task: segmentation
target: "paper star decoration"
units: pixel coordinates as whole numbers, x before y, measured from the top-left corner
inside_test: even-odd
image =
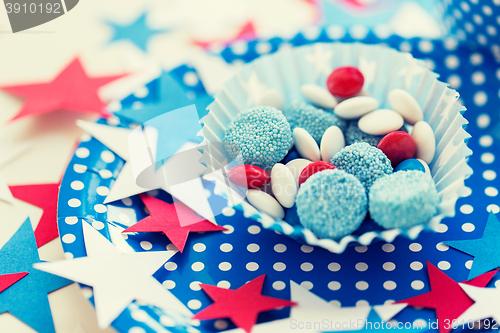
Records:
[[[66,68],[51,81],[47,82],[22,85],[0,87],[0,89],[25,99],[24,103],[17,114],[11,121],[17,119],[28,116],[35,116],[59,110],[92,114],[98,114],[104,116],[109,115],[105,110],[106,104],[102,101],[98,95],[99,88],[123,76],[124,75],[107,76],[92,78],[86,74],[78,57],[70,63]]]
[[[20,280],[24,277],[30,273],[26,272],[19,272],[21,273],[16,273],[0,275],[0,293],[2,292]]]
[[[471,279],[500,266],[500,222],[496,216],[492,213],[490,213],[484,230],[483,235],[480,239],[449,241],[443,242],[446,244],[454,248],[475,257],[468,277],[468,279]]]
[[[284,307],[294,306],[296,303],[286,300],[261,295],[265,274],[250,281],[236,290],[226,289],[204,284],[200,285],[203,290],[213,299],[215,303],[196,314],[193,319],[205,320],[209,319],[226,318],[230,318],[234,324],[249,333],[256,324],[258,313]]]
[[[138,17],[135,21],[129,24],[122,25],[108,21],[108,25],[113,29],[113,36],[110,41],[110,43],[121,40],[128,40],[134,44],[139,48],[145,52],[147,51],[148,42],[154,35],[164,33],[168,31],[167,29],[157,30],[152,29],[148,26],[146,22],[147,14],[143,13],[142,15]]]
[[[21,200],[29,203],[42,209],[43,213],[41,218],[35,230],[35,236],[38,248],[42,246],[54,239],[58,237],[57,216],[57,204],[59,188],[59,183],[53,184],[24,185],[18,186],[11,186],[10,189],[14,197]]]
[[[445,319],[451,322],[456,319],[474,303],[461,288],[458,283],[427,261],[431,291],[423,294],[399,301],[396,303],[405,303],[412,306],[436,309],[440,333],[447,333],[452,329],[451,325],[445,325]],[[486,286],[496,272],[492,271],[484,274],[470,281],[464,283],[474,286],[482,287]]]
[[[325,50],[321,44],[315,44],[313,47],[314,51],[313,53],[307,54],[305,58],[307,62],[311,63],[314,67],[314,76],[317,80],[321,75],[328,75],[332,72],[331,60],[333,56],[334,52],[330,50]]]
[[[247,93],[247,106],[253,106],[258,104],[261,98],[267,89],[266,85],[260,82],[256,72],[252,72],[247,82],[242,82],[242,84]]]
[[[6,281],[5,274],[13,274],[18,280],[0,293],[0,313],[8,312],[38,332],[43,333],[56,333],[52,319],[50,307],[47,294],[63,287],[71,283],[71,281],[34,269],[32,265],[40,262],[39,256],[30,220],[28,218],[10,239],[0,250],[0,276],[0,280]]]
[[[172,251],[163,251],[122,253],[110,242],[89,224],[82,222],[87,257],[43,263],[39,263],[33,266],[37,269],[67,278],[93,287],[95,305],[99,327],[103,329],[109,326],[116,317],[134,300],[140,301],[160,308],[166,311],[171,310],[189,316],[193,314],[174,296],[157,281],[152,275],[170,259],[176,252]]]
[[[500,322],[500,288],[480,288],[464,284],[459,284],[462,288],[475,303],[460,316],[457,321],[460,323],[463,322],[467,323],[489,318],[493,318],[497,323]]]
[[[11,192],[4,179],[2,175],[0,173],[0,200],[10,203],[12,203],[14,199]]]
[[[122,232],[163,232],[178,250],[182,253],[189,234],[191,232],[220,231],[227,230],[226,228],[214,224],[206,220],[199,221],[200,219],[193,211],[180,202],[173,204],[161,200],[144,194],[139,195],[151,214]],[[181,226],[180,219],[186,219],[184,226]]]

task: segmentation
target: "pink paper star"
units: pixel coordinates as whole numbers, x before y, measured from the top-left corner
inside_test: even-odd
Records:
[[[431,291],[423,294],[396,302],[397,303],[405,303],[411,306],[430,308],[435,309],[437,314],[440,333],[448,333],[452,328],[452,322],[468,309],[474,302],[463,290],[458,283],[427,261],[428,273],[431,287]],[[478,287],[485,287],[497,271],[495,270],[479,276],[469,281],[464,281],[465,284]]]
[[[252,327],[256,324],[258,313],[284,307],[289,307],[297,304],[287,300],[261,295],[265,274],[249,282],[235,290],[227,289],[204,284],[200,285],[205,292],[213,299],[215,303],[196,314],[193,319],[205,320],[223,318],[230,318],[237,327],[241,328],[247,332],[251,332]]]
[[[198,221],[200,218],[189,208],[180,202],[172,204],[166,202],[144,194],[139,195],[151,214],[122,232],[163,232],[178,250],[182,253],[189,234],[191,232],[220,231],[227,230],[226,228],[212,223],[206,220],[199,222],[190,223],[182,227],[179,220],[179,216],[184,220]]]
[[[38,248],[58,237],[57,216],[57,204],[59,188],[59,183],[52,184],[22,185],[9,187],[14,197],[38,207],[42,209],[43,213],[36,229],[35,230],[35,236]]]
[[[4,291],[11,286],[23,278],[27,275],[28,275],[28,272],[20,272],[22,273],[17,273],[0,275],[0,293]]]
[[[95,114],[106,116],[110,115],[105,110],[105,104],[100,98],[97,93],[98,89],[102,86],[123,76],[123,75],[90,78],[85,72],[78,58],[76,58],[55,78],[49,82],[0,87],[3,90],[15,95],[26,99],[17,115],[10,121],[28,116],[34,116],[43,114],[58,110]]]

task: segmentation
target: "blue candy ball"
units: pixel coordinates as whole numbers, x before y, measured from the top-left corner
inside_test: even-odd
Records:
[[[356,230],[361,224],[365,218],[367,211],[367,196],[364,188],[357,178],[343,171],[335,169],[322,171],[313,175],[304,182],[299,189],[296,200],[297,212],[300,222],[304,227],[310,229],[318,238],[325,238],[338,239],[350,234]]]
[[[305,129],[319,144],[326,129],[332,126],[338,126],[343,132],[347,125],[346,121],[335,116],[332,112],[328,112],[301,101],[293,101],[284,113],[289,122],[292,130],[297,127]]]
[[[379,178],[389,174],[392,174],[393,170],[391,162],[383,152],[367,143],[356,143],[346,147],[332,157],[331,163],[337,167],[337,168],[353,175],[362,183],[368,192],[373,183]]]
[[[232,159],[236,158],[240,152],[243,158],[245,164],[255,165],[267,170],[271,169],[274,164],[282,160],[287,154],[293,143],[292,132],[289,124],[282,112],[275,108],[271,107],[256,107],[239,114],[229,125],[225,134],[225,147]]]
[[[293,147],[292,147],[286,156],[285,155],[284,162],[285,164],[293,160],[301,158],[301,157],[297,150]]]
[[[415,159],[407,159],[400,163],[394,170],[394,172],[403,171],[408,171],[412,170],[424,172],[425,173],[426,171],[424,166],[419,160]]]
[[[386,229],[393,228],[406,228],[421,224],[427,223],[438,211],[438,207],[440,200],[439,196],[432,178],[423,172],[413,170],[397,172],[379,179],[373,185],[369,194],[369,211],[372,219],[378,224]]]

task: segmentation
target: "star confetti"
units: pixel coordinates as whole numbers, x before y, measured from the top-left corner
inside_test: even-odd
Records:
[[[204,284],[200,285],[203,290],[215,301],[215,303],[196,314],[193,319],[198,319],[203,320],[221,318],[230,318],[235,325],[243,329],[248,333],[256,323],[258,314],[262,312],[284,307],[294,306],[296,303],[286,300],[261,295],[261,292],[265,277],[265,273],[235,290],[227,289]]]
[[[172,203],[168,203],[159,199],[143,194],[139,195],[151,214],[122,232],[163,232],[178,250],[182,253],[189,234],[191,232],[220,231],[228,230],[221,226],[216,225],[206,220],[198,222],[200,218],[190,209],[180,202]],[[188,220],[181,227],[180,219]]]
[[[24,185],[18,186],[11,186],[10,189],[14,197],[38,207],[43,210],[43,214],[35,230],[35,236],[38,248],[42,246],[54,239],[58,237],[57,216],[57,204],[59,188],[59,183],[53,184]]]
[[[8,312],[38,332],[43,333],[56,333],[52,319],[50,307],[47,294],[63,287],[71,283],[71,281],[34,269],[31,265],[40,263],[39,256],[33,231],[29,217],[0,250],[0,289],[4,289],[0,294],[0,313]]]
[[[78,57],[72,61],[67,67],[50,82],[0,87],[0,89],[25,99],[21,108],[13,120],[28,116],[35,116],[59,110],[92,114],[98,114],[102,116],[109,116],[105,109],[106,105],[98,95],[99,88],[123,76],[124,75],[107,76],[92,78],[86,74]]]
[[[462,288],[475,303],[460,316],[457,321],[459,323],[466,322],[472,322],[489,318],[493,318],[497,323],[500,322],[500,288],[480,288],[464,284],[459,284]]]
[[[133,43],[139,48],[145,52],[147,51],[147,47],[150,40],[153,36],[159,34],[164,33],[168,31],[167,29],[157,30],[151,29],[146,22],[147,13],[143,13],[142,15],[137,18],[134,22],[128,24],[122,25],[108,21],[108,25],[113,29],[113,36],[110,41],[111,42],[122,40],[127,40]]]
[[[156,306],[167,311],[171,310],[188,316],[192,313],[174,296],[157,281],[152,275],[170,259],[177,252],[171,251],[164,251],[121,253],[118,249],[87,222],[82,222],[87,257],[43,263],[39,263],[33,266],[37,269],[67,278],[93,287],[95,305],[99,327],[103,329],[109,326],[112,322],[132,301],[136,300]]]
[[[427,261],[431,291],[423,294],[399,301],[396,303],[405,303],[411,306],[436,309],[440,333],[447,333],[452,329],[451,325],[446,325],[447,321],[452,322],[458,318],[462,314],[474,303],[462,289],[458,283]],[[486,286],[496,272],[496,270],[479,276],[472,280],[464,283],[470,285],[480,287]]]
[[[478,239],[467,240],[447,241],[444,243],[454,248],[475,257],[468,278],[469,280],[500,266],[500,222],[496,216],[490,212],[482,237]]]

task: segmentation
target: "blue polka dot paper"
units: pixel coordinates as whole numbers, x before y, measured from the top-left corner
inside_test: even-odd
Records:
[[[416,39],[408,40],[393,37],[381,40],[371,33],[360,39],[345,34],[338,27],[319,31],[317,35],[299,35],[288,41],[278,38],[251,42],[245,45],[245,52],[236,52],[230,47],[222,51],[223,57],[230,62],[252,61],[263,50],[271,52],[288,45],[301,45],[317,41],[330,41],[340,38],[344,41],[361,41],[367,43],[385,43],[397,49],[411,51],[415,57],[424,59],[431,68],[453,87],[460,91],[461,99],[468,109],[464,116],[469,120],[467,131],[473,135],[468,144],[474,153],[468,160],[475,173],[466,181],[468,196],[458,200],[455,217],[445,219],[437,233],[423,232],[417,240],[398,238],[391,244],[381,242],[367,246],[349,247],[343,254],[335,254],[322,249],[300,244],[288,237],[264,228],[257,222],[244,216],[240,211],[229,208],[225,209],[218,222],[229,230],[223,233],[194,234],[188,238],[184,253],[176,256],[154,275],[159,281],[195,313],[211,304],[210,298],[200,290],[199,283],[235,288],[266,272],[263,294],[275,297],[290,298],[289,279],[293,280],[336,306],[376,305],[417,295],[430,290],[426,269],[427,259],[456,281],[465,280],[469,273],[473,258],[442,244],[448,240],[481,238],[489,212],[499,213],[498,182],[500,150],[492,129],[499,123],[499,105],[500,72],[492,56],[458,45],[455,40],[433,41]],[[85,255],[81,223],[90,223],[117,246],[129,247],[136,251],[145,251],[171,249],[170,242],[160,234],[150,233],[130,235],[126,239],[117,231],[146,216],[143,205],[137,196],[103,206],[104,199],[124,162],[96,140],[84,136],[69,165],[61,185],[59,201],[58,223],[63,246],[68,257],[79,257]],[[120,332],[190,331],[214,332],[234,327],[228,320],[191,322],[174,314],[165,314],[154,308],[134,302],[112,324]],[[433,310],[406,308],[395,319],[402,322],[412,322],[419,319],[435,321],[436,317]],[[260,314],[258,322],[287,317],[289,309]],[[224,199],[213,194],[212,183],[206,183],[207,188],[212,190],[209,199],[224,204]],[[84,293],[92,302],[92,289],[82,285]],[[170,198],[165,192],[152,192],[167,202]],[[500,286],[498,275],[488,286]],[[130,95],[128,101],[134,103],[138,98]]]

